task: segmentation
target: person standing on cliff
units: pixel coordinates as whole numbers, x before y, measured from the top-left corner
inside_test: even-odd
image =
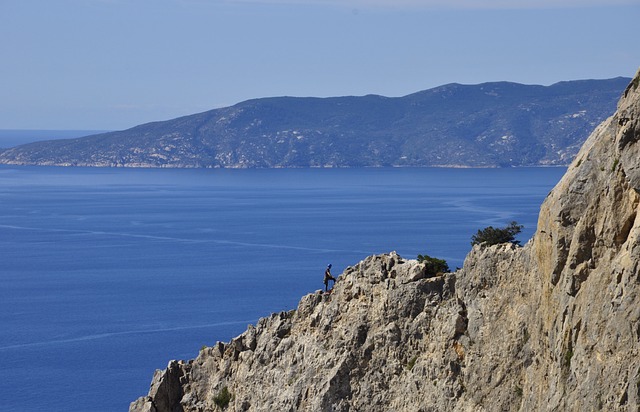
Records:
[[[332,266],[333,265],[329,264],[328,265],[325,271],[324,278],[325,292],[328,292],[328,284],[330,280],[334,282],[332,286],[335,285],[335,281],[336,281],[335,277],[332,276],[330,270]]]

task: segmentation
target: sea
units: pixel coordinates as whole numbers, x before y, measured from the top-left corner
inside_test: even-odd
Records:
[[[566,170],[562,168],[459,169],[431,168],[315,169],[149,169],[28,167],[0,166],[0,410],[5,411],[126,411],[133,400],[147,394],[154,370],[165,368],[170,360],[196,358],[201,347],[234,338],[261,317],[295,308],[303,295],[321,290],[325,267],[331,262],[334,276],[370,255],[395,251],[407,259],[423,254],[445,259],[452,270],[462,266],[472,235],[485,226],[503,226],[514,220],[525,226],[518,238],[525,244],[535,231],[540,204]]]

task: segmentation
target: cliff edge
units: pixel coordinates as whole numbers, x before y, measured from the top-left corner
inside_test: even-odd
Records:
[[[637,214],[640,197],[640,70],[619,101],[617,112],[593,132],[566,173],[542,205],[536,235],[525,245],[474,246],[460,271],[429,277],[424,264],[403,258],[394,253],[369,257],[342,272],[331,294],[314,293],[303,297],[296,310],[270,315],[230,342],[203,349],[195,360],[170,362],[167,369],[155,373],[149,394],[132,403],[129,411],[424,411],[637,410],[640,406],[640,270],[640,221]]]

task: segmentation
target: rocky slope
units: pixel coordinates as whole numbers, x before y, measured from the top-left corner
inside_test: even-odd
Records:
[[[74,139],[32,143],[0,152],[0,163],[73,166],[270,168],[279,167],[472,166],[476,167],[562,165],[568,164],[595,126],[614,112],[617,99],[630,79],[616,78],[607,80],[592,80],[561,82],[547,87],[503,82],[469,85],[451,84],[397,98],[377,96],[318,98],[281,97],[250,100],[233,106],[171,120],[141,125],[128,130]]]
[[[640,219],[637,214],[640,196],[640,71],[626,90],[615,115],[599,126],[587,141],[559,184],[554,188],[542,206],[536,234],[523,248],[514,245],[474,246],[459,271],[428,278],[424,265],[393,253],[370,257],[343,271],[332,294],[313,293],[302,298],[297,310],[270,315],[230,342],[203,349],[194,361],[171,361],[167,369],[155,373],[149,394],[132,403],[130,411],[413,411],[509,411],[560,410],[583,411],[606,410],[637,411],[640,406]]]

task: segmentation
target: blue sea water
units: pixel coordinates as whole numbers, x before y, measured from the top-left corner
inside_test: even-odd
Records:
[[[332,262],[334,275],[369,255],[394,251],[409,259],[424,253],[446,259],[452,269],[461,266],[477,228],[517,221],[526,227],[520,237],[523,243],[534,233],[540,203],[566,170],[560,168],[484,169],[336,169],[216,170],[54,168],[0,166],[0,409],[4,411],[124,411],[135,398],[146,394],[155,369],[164,368],[170,359],[194,359],[201,346],[227,340],[245,330],[248,324],[269,313],[295,308],[301,296],[321,288],[325,265]]]

